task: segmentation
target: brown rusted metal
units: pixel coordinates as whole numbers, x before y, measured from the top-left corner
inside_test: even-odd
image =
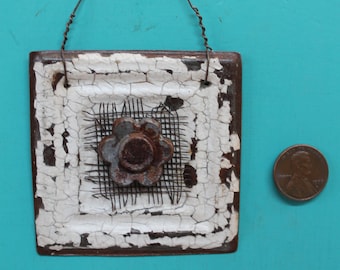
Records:
[[[126,186],[137,180],[141,185],[150,186],[158,182],[163,172],[163,164],[170,160],[173,154],[174,150],[173,144],[169,139],[165,138],[161,135],[161,126],[159,122],[153,119],[147,118],[143,119],[137,123],[134,119],[127,117],[116,119],[113,124],[112,135],[103,138],[99,145],[99,153],[102,159],[110,165],[109,170],[112,180],[121,185]]]
[[[153,161],[156,148],[153,142],[145,136],[141,131],[137,133],[133,133],[124,137],[120,144],[120,148],[118,152],[119,164],[129,171],[134,173],[139,172],[143,172],[147,170],[150,166]]]

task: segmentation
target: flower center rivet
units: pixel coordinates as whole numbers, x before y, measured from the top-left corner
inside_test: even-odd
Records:
[[[154,158],[154,146],[153,142],[146,137],[143,133],[133,133],[123,138],[120,144],[119,153],[119,161],[122,166],[126,169],[132,172],[142,172],[149,168]]]

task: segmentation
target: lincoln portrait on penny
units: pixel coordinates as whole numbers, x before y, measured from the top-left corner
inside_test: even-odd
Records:
[[[287,189],[288,193],[294,197],[299,198],[303,198],[311,196],[317,193],[317,188],[313,185],[312,180],[312,161],[309,153],[305,151],[301,150],[294,153],[291,157],[291,168],[292,174],[290,179],[287,184]]]

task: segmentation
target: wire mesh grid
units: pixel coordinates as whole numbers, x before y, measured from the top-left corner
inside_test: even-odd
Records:
[[[100,103],[98,112],[86,112],[87,116],[86,120],[94,123],[88,127],[85,136],[85,149],[96,152],[96,163],[88,163],[85,165],[92,169],[87,170],[85,180],[95,183],[97,187],[93,191],[95,197],[101,196],[111,201],[113,207],[120,207],[130,205],[136,205],[143,194],[147,195],[148,204],[162,205],[166,199],[172,204],[176,204],[180,202],[185,185],[183,177],[184,169],[184,160],[190,159],[189,155],[188,146],[181,138],[183,137],[183,126],[186,125],[186,117],[178,115],[177,111],[172,111],[162,103],[159,106],[151,108],[143,105],[143,99],[130,99],[125,101],[119,112],[115,103]],[[130,117],[138,121],[144,118],[152,118],[156,120],[161,124],[162,130],[162,135],[172,141],[174,148],[173,158],[163,165],[163,173],[159,181],[154,185],[150,187],[143,186],[136,182],[128,186],[121,186],[115,183],[109,176],[109,166],[104,163],[99,156],[97,149],[99,143],[104,137],[112,134],[112,125],[115,119],[123,117]]]

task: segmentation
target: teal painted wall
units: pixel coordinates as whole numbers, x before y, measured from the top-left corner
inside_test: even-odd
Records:
[[[197,269],[340,269],[340,170],[339,166],[340,134],[339,116],[340,112],[340,67],[340,1],[290,0],[271,1],[267,0],[217,0],[213,1],[193,0],[202,13],[211,45],[217,51],[239,51],[243,60],[243,116],[240,239],[238,252],[232,254],[218,255],[117,258],[89,257],[43,257],[36,254],[35,243],[30,158],[29,96],[28,75],[28,55],[30,51],[59,49],[65,24],[76,0],[30,0],[0,0],[0,65],[1,124],[0,249],[0,269],[11,269]],[[101,0],[85,0],[72,27],[68,49],[133,49],[202,50],[202,44],[196,19],[184,0],[131,0],[123,1]],[[276,191],[272,179],[272,167],[277,156],[284,148],[297,143],[311,144],[321,150],[328,160],[330,172],[329,181],[324,191],[315,199],[307,203],[296,205],[283,200]]]

